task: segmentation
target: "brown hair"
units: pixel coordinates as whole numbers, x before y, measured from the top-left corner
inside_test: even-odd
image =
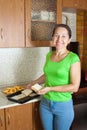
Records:
[[[72,34],[71,30],[69,26],[65,24],[56,24],[53,30],[52,37],[53,37],[57,28],[61,27],[65,28],[68,32],[69,38],[71,38]]]

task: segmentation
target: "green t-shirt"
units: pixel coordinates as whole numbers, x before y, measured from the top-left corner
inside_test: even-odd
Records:
[[[53,52],[49,52],[46,57],[46,62],[44,66],[44,73],[46,76],[45,88],[47,86],[51,87],[56,86],[66,85],[70,83],[70,69],[71,65],[75,63],[75,62],[79,62],[80,60],[78,56],[76,56],[78,55],[72,52],[69,52],[69,53],[65,58],[58,62],[55,62],[50,59],[52,58],[50,58]],[[49,99],[49,100],[62,102],[70,100],[72,97],[72,93],[70,92],[56,92],[52,91],[50,92],[49,92],[45,94],[44,95],[45,98]]]

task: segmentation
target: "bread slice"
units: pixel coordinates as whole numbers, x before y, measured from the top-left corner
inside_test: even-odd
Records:
[[[43,86],[42,86],[37,83],[31,87],[32,90],[36,92],[43,88]]]
[[[26,89],[22,91],[22,94],[26,95],[24,96],[29,96],[33,91],[30,89]]]
[[[11,98],[15,100],[18,100],[23,98],[26,97],[24,94],[18,94],[20,95],[16,95],[12,97]]]

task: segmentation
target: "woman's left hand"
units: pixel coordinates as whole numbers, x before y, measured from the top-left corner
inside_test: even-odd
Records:
[[[51,90],[50,87],[46,87],[42,89],[37,92],[37,94],[42,95],[50,91]]]

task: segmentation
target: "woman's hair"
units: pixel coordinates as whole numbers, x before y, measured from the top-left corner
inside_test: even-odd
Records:
[[[53,37],[57,28],[61,27],[65,28],[68,32],[69,38],[71,38],[72,34],[71,30],[69,26],[65,24],[56,24],[53,30],[53,32],[52,37]]]

